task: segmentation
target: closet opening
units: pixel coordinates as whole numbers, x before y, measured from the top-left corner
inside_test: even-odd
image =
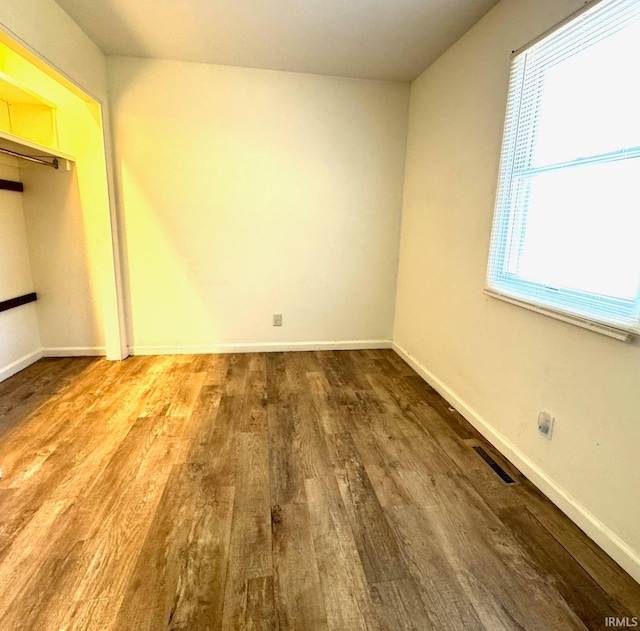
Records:
[[[0,181],[5,182],[0,188],[0,304],[6,307],[0,311],[0,382],[43,356],[105,356],[109,359],[121,359],[127,355],[121,331],[117,253],[117,234],[111,202],[106,157],[102,105],[6,34],[0,34]]]

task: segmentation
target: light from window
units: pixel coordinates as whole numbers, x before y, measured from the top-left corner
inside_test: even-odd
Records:
[[[501,164],[488,267],[487,288],[490,293],[587,321],[626,331],[640,332],[640,81],[640,0],[603,0],[513,57]]]

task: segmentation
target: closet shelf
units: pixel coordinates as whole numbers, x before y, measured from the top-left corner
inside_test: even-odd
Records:
[[[26,104],[44,106],[52,110],[56,108],[55,104],[42,97],[20,83],[12,77],[0,71],[0,98],[12,104]]]
[[[31,141],[6,131],[0,129],[0,148],[9,150],[15,153],[30,157],[50,159],[56,158],[70,162],[75,162],[75,157],[62,151]]]
[[[0,129],[17,136],[53,149],[58,148],[57,121],[57,105],[38,94],[15,78],[5,73],[0,70]]]

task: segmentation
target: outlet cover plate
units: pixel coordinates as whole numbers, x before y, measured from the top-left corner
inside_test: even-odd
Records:
[[[555,417],[546,411],[541,411],[538,417],[538,431],[547,439],[551,440],[553,432],[555,420]]]

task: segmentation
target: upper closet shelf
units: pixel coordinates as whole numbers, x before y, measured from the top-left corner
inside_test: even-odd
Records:
[[[16,135],[0,129],[0,152],[22,159],[52,167],[58,168],[60,161],[65,161],[68,169],[70,162],[75,162],[74,156],[61,151],[26,139]]]
[[[57,168],[59,158],[73,162],[73,157],[58,151],[57,118],[57,105],[41,96],[14,78],[0,70],[0,152]]]

